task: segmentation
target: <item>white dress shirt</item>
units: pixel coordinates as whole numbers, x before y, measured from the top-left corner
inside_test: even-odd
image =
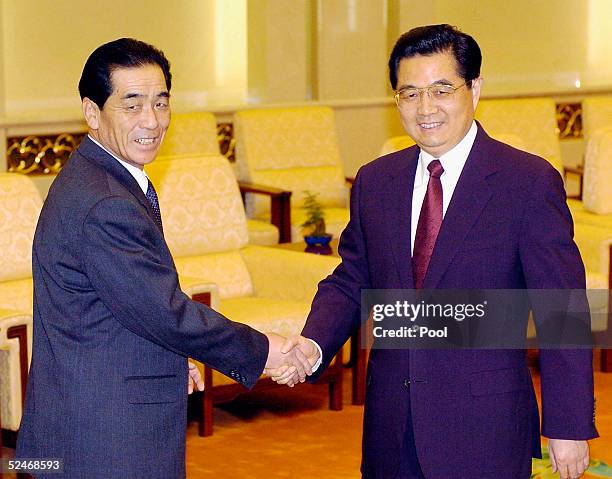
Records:
[[[146,195],[149,180],[144,171],[120,159],[113,153],[106,148],[90,135],[88,135],[88,138],[119,162],[122,166],[126,168],[128,172],[132,175],[145,195]]]
[[[468,132],[462,140],[454,147],[449,151],[438,158],[444,170],[440,178],[442,186],[443,198],[443,205],[442,218],[444,218],[459,178],[475,140],[477,129],[475,122],[473,122]],[[415,239],[420,213],[426,192],[430,175],[427,166],[436,158],[421,149],[418,161],[415,177],[412,200],[411,225],[411,255],[413,251]]]

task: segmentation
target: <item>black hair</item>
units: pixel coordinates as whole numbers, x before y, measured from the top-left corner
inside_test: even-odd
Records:
[[[414,28],[400,36],[393,49],[389,61],[389,75],[392,88],[395,90],[397,86],[397,72],[401,59],[421,55],[426,56],[451,51],[457,63],[457,72],[466,82],[469,89],[473,80],[479,77],[482,60],[481,50],[473,37],[462,32],[455,27],[447,24],[439,25],[431,25]]]
[[[147,43],[131,38],[121,38],[98,47],[89,57],[86,62],[78,85],[81,101],[86,97],[95,102],[101,110],[112,91],[112,83],[111,78],[113,71],[119,68],[129,68],[155,64],[159,66],[164,74],[166,86],[169,93],[171,86],[170,64],[162,51]]]

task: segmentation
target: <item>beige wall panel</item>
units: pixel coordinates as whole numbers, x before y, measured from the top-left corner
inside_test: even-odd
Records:
[[[341,107],[334,108],[336,117],[336,125],[339,145],[346,176],[354,176],[360,167],[378,157],[383,143],[390,137],[406,134],[401,126],[395,104],[390,103],[387,105],[381,104],[361,106]]]
[[[77,83],[86,57],[100,44],[124,36],[135,37],[155,45],[164,51],[172,63],[174,103],[186,107],[201,107],[208,101],[220,101],[228,91],[228,101],[241,101],[244,97],[246,78],[245,52],[246,48],[245,13],[245,0],[234,0],[226,3],[222,0],[177,0],[171,3],[161,0],[107,0],[103,2],[74,0],[3,0],[2,5],[2,56],[4,64],[7,114],[14,115],[44,110],[59,110],[78,111]],[[242,54],[232,54],[242,49]],[[223,30],[215,34],[223,26]]]
[[[311,62],[309,45],[310,39],[311,0],[249,0],[247,4],[248,56],[248,98],[250,103],[269,103],[298,102],[310,99],[309,71]]]
[[[387,2],[383,0],[318,0],[317,4],[316,55],[318,60],[316,81],[320,100],[382,97],[388,93],[386,77],[387,49]]]
[[[578,92],[582,89],[612,87],[612,67],[602,70],[601,64],[610,65],[609,58],[612,53],[612,42],[608,41],[612,21],[611,13],[612,3],[608,0],[591,0],[578,2],[574,0],[558,0],[552,3],[544,0],[487,1],[473,0],[434,0],[427,2],[418,2],[414,0],[398,0],[399,4],[399,15],[394,21],[399,23],[400,33],[416,26],[431,23],[450,23],[475,37],[483,52],[483,64],[482,73],[485,79],[483,95],[490,96],[564,92]]]

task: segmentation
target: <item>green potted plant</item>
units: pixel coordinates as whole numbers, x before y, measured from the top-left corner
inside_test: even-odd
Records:
[[[321,205],[317,199],[318,194],[308,191],[304,191],[304,207],[307,214],[306,221],[301,225],[305,241],[310,246],[320,245],[324,246],[328,245],[332,238],[332,234],[327,233],[325,223],[324,212]]]

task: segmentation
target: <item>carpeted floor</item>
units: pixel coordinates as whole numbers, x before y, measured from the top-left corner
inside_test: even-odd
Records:
[[[215,408],[215,431],[212,437],[202,438],[197,435],[197,422],[190,423],[187,438],[187,478],[192,479],[263,479],[286,478],[315,479],[359,479],[362,408],[350,405],[350,375],[345,376],[345,398],[343,411],[337,412],[327,410],[327,388],[323,386],[302,385],[292,389],[247,394],[224,406]],[[596,373],[597,424],[601,437],[590,442],[592,462],[586,479],[612,478],[612,374]],[[550,463],[546,458],[541,461],[534,461],[533,479],[550,479],[559,477],[551,474]],[[13,450],[4,449],[4,457],[11,454]],[[6,479],[16,476],[4,474]],[[540,387],[535,376],[537,391]]]
[[[248,394],[225,406],[215,408],[215,431],[212,437],[198,438],[196,422],[190,424],[187,441],[187,470],[189,479],[209,478],[240,479],[292,478],[315,479],[348,479],[359,478],[362,408],[350,405],[350,382],[348,374],[345,380],[345,405],[343,411],[337,412],[327,410],[327,389],[323,386],[300,385],[292,390]],[[596,373],[597,423],[601,438],[590,442],[593,461],[586,479],[612,478],[612,393],[612,374]],[[550,473],[550,462],[546,459],[534,462],[533,479],[546,479],[559,476]],[[540,389],[536,377],[536,390]]]

